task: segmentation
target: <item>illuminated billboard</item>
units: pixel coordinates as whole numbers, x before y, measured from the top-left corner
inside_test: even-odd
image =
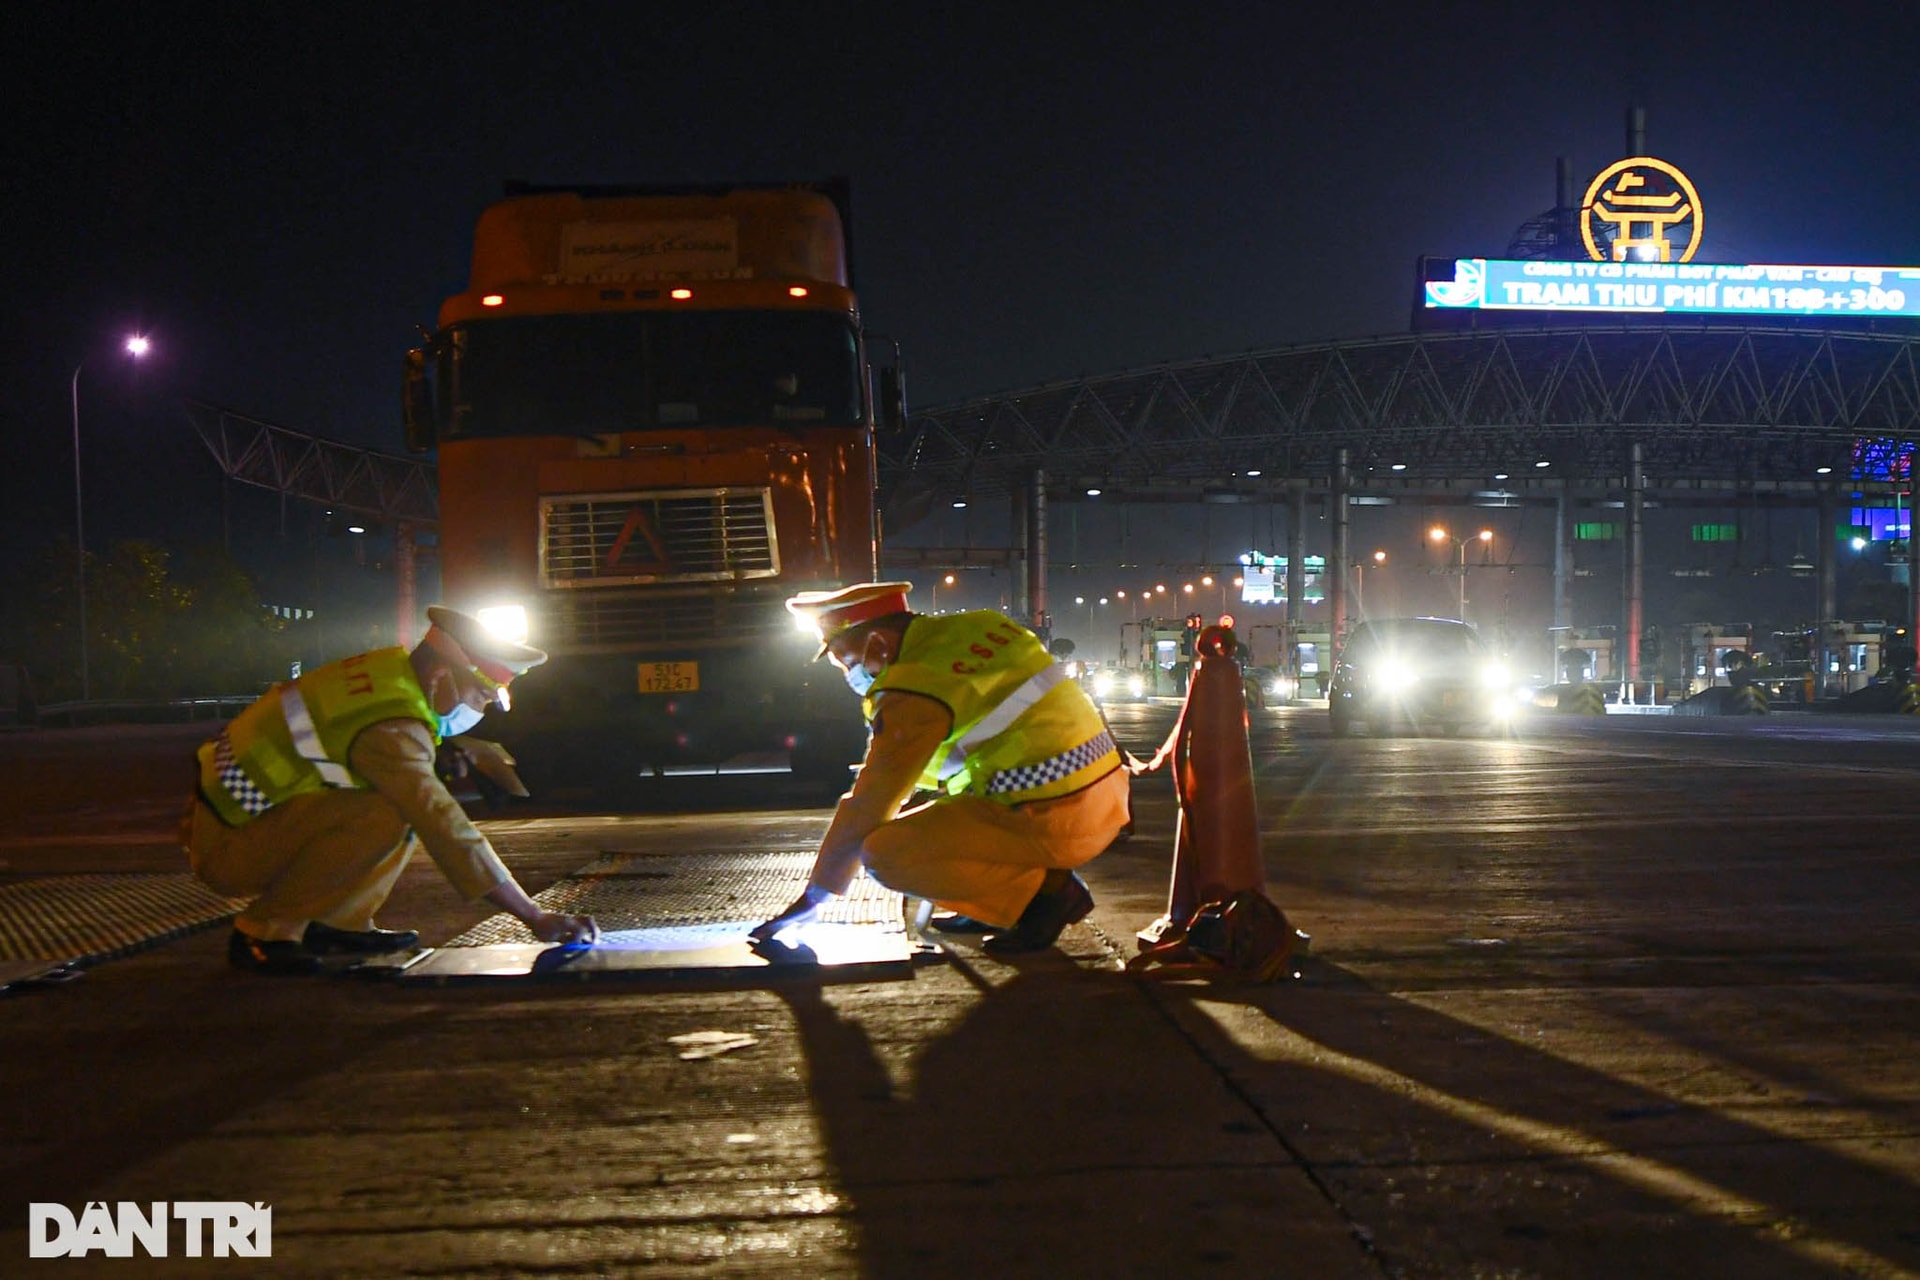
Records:
[[[1654,261],[1593,262],[1468,258],[1429,261],[1427,276],[1452,266],[1451,279],[1425,279],[1422,304],[1425,310],[1495,310],[1576,313],[1667,313],[1717,315],[1832,315],[1920,317],[1920,267],[1696,264]]]
[[[1269,556],[1252,551],[1239,557],[1243,566],[1241,600],[1249,605],[1286,603],[1287,557]],[[1325,600],[1322,585],[1325,573],[1325,557],[1309,555],[1303,558],[1304,580],[1304,602],[1310,604],[1321,603]]]

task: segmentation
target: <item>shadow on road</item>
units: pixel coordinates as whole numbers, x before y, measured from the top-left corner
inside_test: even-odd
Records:
[[[1809,1093],[1712,1108],[1691,1104],[1378,989],[1340,967],[1307,961],[1302,982],[1273,988],[1157,982],[1149,995],[1275,1136],[1377,1240],[1383,1257],[1409,1274],[1700,1275],[1786,1276],[1894,1273],[1895,1267],[1920,1268],[1920,1214],[1913,1184],[1874,1151],[1910,1130],[1910,1118],[1808,1079]],[[1715,1057],[1727,1047],[1676,1017],[1637,1025]],[[1808,1121],[1810,1107],[1878,1111],[1877,1134],[1847,1122]]]

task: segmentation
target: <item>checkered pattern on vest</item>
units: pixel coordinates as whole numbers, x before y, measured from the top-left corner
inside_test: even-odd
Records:
[[[219,780],[238,805],[248,814],[257,816],[273,807],[273,801],[255,785],[235,759],[229,736],[224,730],[215,740],[214,761]]]
[[[997,794],[1032,789],[1062,779],[1094,763],[1117,748],[1109,733],[1104,732],[1082,745],[1045,760],[996,773],[987,786],[987,794]]]

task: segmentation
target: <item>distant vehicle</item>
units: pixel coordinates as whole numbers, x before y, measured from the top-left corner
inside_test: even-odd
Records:
[[[1147,676],[1138,671],[1117,667],[1103,667],[1087,669],[1083,677],[1084,687],[1095,700],[1102,703],[1144,700],[1151,692],[1151,684]]]
[[[1517,707],[1508,670],[1468,624],[1448,619],[1422,617],[1378,619],[1362,623],[1353,631],[1337,660],[1328,694],[1333,735],[1346,736],[1357,721],[1365,721],[1372,732],[1380,735],[1404,726],[1417,731],[1430,726],[1448,733],[1503,724]]]

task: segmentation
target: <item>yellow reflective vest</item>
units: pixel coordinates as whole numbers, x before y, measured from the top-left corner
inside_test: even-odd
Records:
[[[347,765],[347,752],[360,731],[383,720],[412,719],[425,723],[437,744],[439,721],[404,649],[394,646],[331,663],[274,688],[237,716],[217,738],[199,747],[199,792],[224,822],[236,827],[294,796],[330,788],[366,789],[369,784]]]
[[[864,708],[870,720],[878,694],[897,689],[939,700],[953,714],[952,728],[924,770],[919,785],[924,789],[980,795],[1010,805],[1062,796],[1088,786],[1121,765],[1121,757],[1096,706],[1031,632],[997,611],[985,610],[940,616],[915,615],[906,628],[899,654],[874,682]]]

